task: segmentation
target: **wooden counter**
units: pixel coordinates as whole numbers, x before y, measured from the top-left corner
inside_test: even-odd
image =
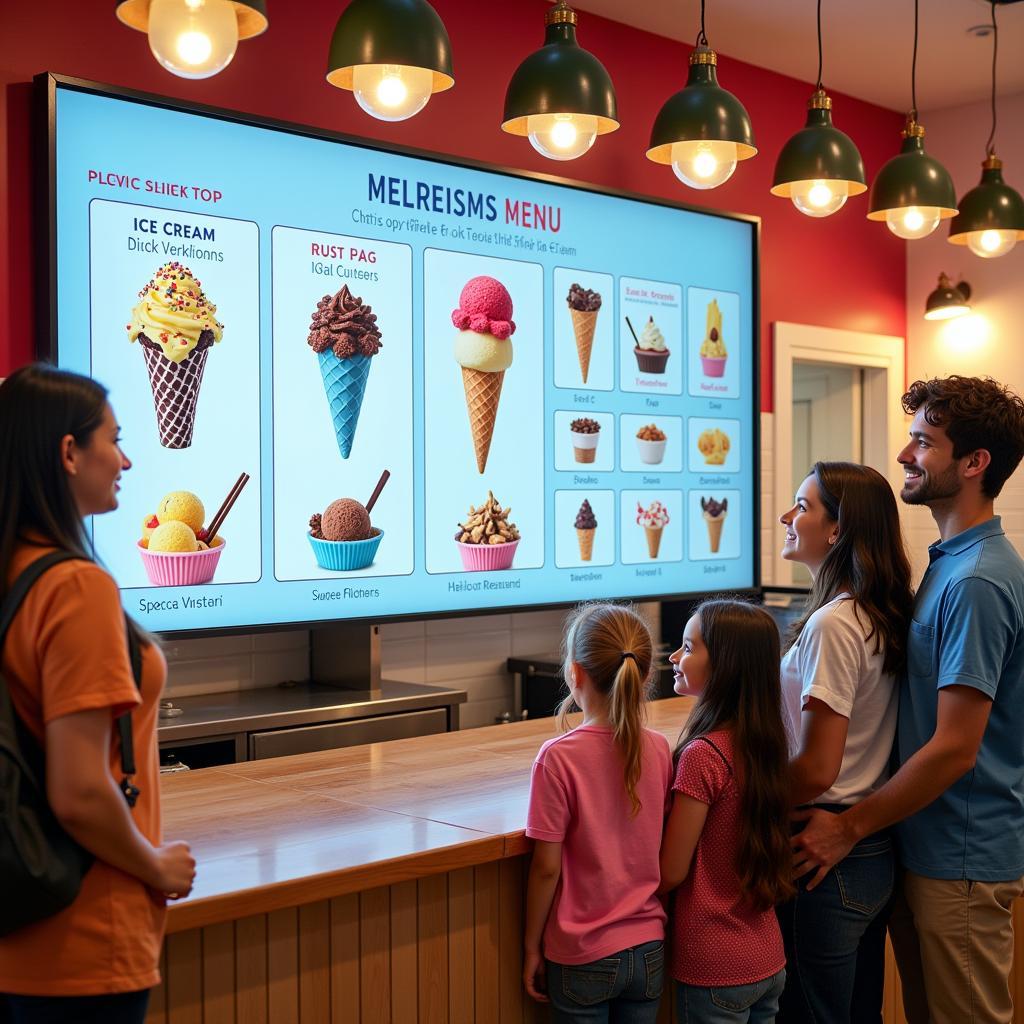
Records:
[[[161,1024],[339,1024],[351,1022],[521,1022],[547,1019],[523,993],[520,984],[523,898],[529,844],[523,835],[531,764],[541,743],[553,735],[554,721],[548,719],[208,769],[163,778],[165,836],[190,840],[200,868],[192,897],[170,907],[162,984],[154,993],[149,1020]],[[651,704],[650,725],[674,742],[691,702],[680,698]],[[886,1024],[902,1024],[890,962],[886,1001]],[[672,1020],[667,998],[660,1020]]]

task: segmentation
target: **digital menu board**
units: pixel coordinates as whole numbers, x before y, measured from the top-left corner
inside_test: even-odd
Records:
[[[97,553],[121,585],[125,606],[148,630],[175,632],[536,607],[596,598],[643,598],[749,589],[757,584],[757,222],[431,156],[48,76],[51,310],[45,326],[47,349],[59,366],[93,376],[108,387],[132,467],[121,482],[120,507],[91,523]]]

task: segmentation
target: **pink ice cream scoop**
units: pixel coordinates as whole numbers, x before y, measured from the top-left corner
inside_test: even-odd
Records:
[[[354,499],[343,498],[332,502],[324,512],[321,518],[321,531],[323,539],[331,541],[354,541],[367,539],[371,533],[371,524],[369,515],[365,507]]]
[[[460,330],[470,330],[480,333],[488,333],[499,339],[508,339],[515,331],[516,327],[512,318],[513,306],[510,294],[503,284],[494,278],[487,276],[477,276],[468,281],[460,293],[459,307],[452,312],[452,323]]]

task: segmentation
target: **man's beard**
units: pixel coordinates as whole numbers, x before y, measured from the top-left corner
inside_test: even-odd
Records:
[[[908,491],[906,486],[900,491],[900,496],[904,503],[911,505],[924,505],[955,497],[960,493],[962,485],[958,477],[955,463],[940,475],[934,477],[926,474],[920,478],[920,483]]]

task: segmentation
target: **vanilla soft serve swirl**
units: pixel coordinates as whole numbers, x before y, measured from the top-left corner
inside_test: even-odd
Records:
[[[131,322],[128,326],[129,340],[133,342],[142,334],[150,341],[159,346],[167,359],[177,363],[184,361],[197,347],[204,331],[211,331],[213,343],[222,339],[223,325],[215,318],[216,308],[206,297],[199,282],[188,268],[175,261],[161,267],[140,294],[140,300],[132,310]]]

